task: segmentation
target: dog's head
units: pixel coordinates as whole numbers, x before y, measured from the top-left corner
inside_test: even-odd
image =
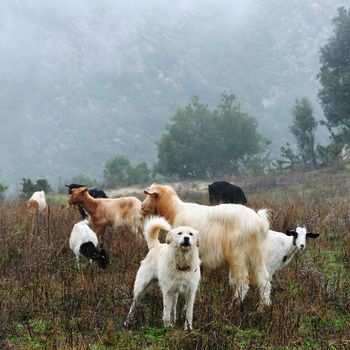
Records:
[[[71,194],[68,198],[68,204],[70,205],[77,204],[83,202],[84,198],[84,197],[88,191],[88,188],[74,188],[76,189],[71,189]]]
[[[198,247],[199,245],[199,239],[198,232],[194,229],[192,227],[184,226],[180,226],[168,232],[166,239],[166,243],[172,245],[173,247],[185,250],[189,250],[193,247]]]

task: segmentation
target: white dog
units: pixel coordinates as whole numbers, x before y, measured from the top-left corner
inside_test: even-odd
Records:
[[[173,326],[176,320],[176,306],[179,293],[184,295],[186,303],[186,313],[185,330],[192,330],[193,308],[196,291],[198,287],[200,279],[200,264],[198,244],[198,232],[189,226],[182,226],[172,229],[170,225],[164,218],[158,217],[151,217],[145,224],[145,236],[149,250],[137,273],[134,285],[134,298],[124,325],[128,327],[134,312],[135,306],[147,289],[151,282],[158,281],[163,295],[163,316],[164,326]],[[167,231],[166,244],[161,244],[158,239],[160,229]]]

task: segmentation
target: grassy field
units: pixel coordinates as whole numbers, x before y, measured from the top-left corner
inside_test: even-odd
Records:
[[[106,231],[104,241],[111,255],[111,264],[105,272],[85,262],[81,273],[77,270],[74,256],[68,246],[68,239],[73,225],[79,218],[75,212],[58,203],[51,203],[49,217],[33,218],[25,212],[25,202],[0,203],[0,349],[213,349],[350,349],[350,228],[349,172],[298,174],[289,177],[263,178],[250,183],[246,192],[253,208],[270,207],[273,211],[272,227],[277,230],[292,228],[298,223],[306,223],[309,229],[320,233],[320,238],[308,242],[307,250],[297,256],[287,268],[276,274],[273,284],[272,306],[263,313],[257,313],[258,293],[253,287],[242,305],[234,304],[228,284],[226,268],[211,272],[204,270],[194,309],[194,331],[183,332],[184,312],[179,310],[180,320],[174,330],[162,327],[162,301],[158,288],[151,289],[139,307],[131,330],[124,329],[122,325],[131,302],[133,281],[140,262],[147,252],[145,242],[136,239],[127,232]],[[206,194],[191,193],[184,187],[180,196],[189,201],[206,202]]]

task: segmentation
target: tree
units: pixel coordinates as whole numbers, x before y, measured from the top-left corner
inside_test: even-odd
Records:
[[[21,191],[22,193],[21,197],[28,198],[29,198],[34,192],[43,190],[46,194],[47,193],[52,191],[51,187],[47,179],[40,179],[36,180],[36,183],[33,183],[31,179],[22,178],[22,187]]]
[[[84,185],[90,187],[96,186],[97,185],[97,181],[96,179],[84,174],[80,174],[74,177],[73,176],[71,183],[75,183]]]
[[[108,186],[122,186],[126,184],[129,170],[130,166],[130,162],[125,156],[119,155],[114,158],[107,161],[103,174]]]
[[[288,142],[287,141],[286,146],[286,147],[282,146],[280,151],[282,159],[277,159],[274,165],[275,165],[276,169],[281,172],[286,169],[290,169],[291,170],[295,169],[296,165],[299,161],[300,160],[299,156],[295,153]]]
[[[151,177],[151,171],[148,167],[147,163],[143,162],[138,164],[134,167],[130,164],[130,161],[126,157],[122,156],[118,156],[114,158],[107,161],[104,171],[104,176],[108,186],[124,186],[136,184],[143,184],[149,182]]]
[[[349,143],[350,139],[350,46],[350,10],[343,7],[338,9],[338,14],[333,20],[334,31],[332,36],[321,50],[320,58],[321,66],[318,78],[322,86],[319,92],[318,96],[321,102],[325,116],[327,120],[325,124],[332,133],[332,136],[335,141],[341,143]]]
[[[2,183],[0,183],[0,200],[3,200],[5,191],[8,189],[8,186]]]
[[[223,93],[221,102],[216,109],[210,111],[207,105],[200,102],[195,96],[188,105],[183,108],[178,109],[175,115],[167,126],[165,131],[158,143],[158,163],[155,169],[162,175],[177,175],[181,178],[193,177],[202,178],[208,176],[217,176],[225,174],[239,174],[241,169],[240,163],[246,159],[254,156],[264,151],[267,144],[266,140],[257,132],[257,123],[252,117],[242,112],[239,106],[234,104],[235,96]]]
[[[316,154],[314,146],[315,141],[315,137],[314,133],[318,123],[313,116],[313,110],[311,104],[305,97],[299,101],[297,99],[295,105],[292,110],[293,117],[293,122],[290,127],[291,133],[295,136],[297,143],[299,154],[305,168],[311,166],[316,167]]]
[[[317,155],[317,157],[321,166],[327,166],[331,165],[335,161],[339,161],[342,148],[343,147],[341,143],[333,142],[330,143],[330,144],[326,146],[318,145],[316,149]]]
[[[210,114],[207,105],[201,103],[197,97],[194,97],[190,103],[183,109],[178,109],[171,123],[167,125],[166,130],[157,145],[158,149],[158,163],[155,170],[164,175],[176,174],[183,178],[190,176],[203,176],[203,163],[208,163],[210,155],[208,151],[209,142],[205,142],[211,131],[209,127]],[[202,153],[203,156],[200,160],[199,153]]]
[[[128,173],[128,180],[127,178],[128,185],[137,184],[145,184],[149,182],[151,178],[151,171],[148,166],[147,163],[143,162],[138,164],[134,167],[130,166]]]

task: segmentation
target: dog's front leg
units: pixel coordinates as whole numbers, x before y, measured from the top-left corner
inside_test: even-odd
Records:
[[[192,330],[193,311],[195,296],[195,292],[191,290],[186,294],[186,316],[184,329],[187,330]]]
[[[174,293],[173,296],[173,300],[171,314],[171,321],[174,326],[176,322],[176,312],[178,296],[178,293]]]
[[[173,308],[174,296],[173,294],[167,291],[164,291],[163,294],[163,318],[164,326],[166,327],[170,327],[172,326],[171,319],[171,313]]]

